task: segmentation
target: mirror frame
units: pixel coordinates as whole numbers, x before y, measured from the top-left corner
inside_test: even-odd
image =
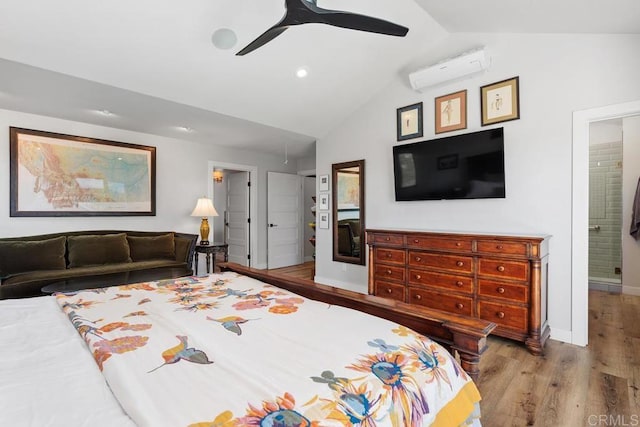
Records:
[[[333,261],[362,265],[366,265],[365,248],[365,200],[365,159],[360,160],[332,164],[332,185],[331,189],[332,197],[332,232],[333,236],[332,243]],[[338,172],[340,169],[359,167],[360,171],[359,178],[359,197],[360,207],[359,211],[360,229],[360,253],[359,257],[351,257],[338,254],[338,207],[337,198]]]

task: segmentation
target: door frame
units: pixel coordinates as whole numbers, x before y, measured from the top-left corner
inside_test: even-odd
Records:
[[[249,227],[249,251],[250,257],[248,261],[248,266],[253,268],[257,263],[258,233],[257,224],[258,226],[257,206],[258,194],[257,196],[258,182],[258,168],[254,166],[245,165],[213,161],[208,161],[208,197],[213,199],[214,195],[213,174],[214,169],[230,169],[249,173],[249,180],[251,184],[249,190],[249,213],[251,220]]]
[[[573,112],[572,159],[572,200],[571,273],[571,337],[565,337],[567,341],[577,345],[584,346],[588,345],[588,223],[589,201],[589,126],[591,122],[634,116],[640,114],[640,100],[597,108]]]

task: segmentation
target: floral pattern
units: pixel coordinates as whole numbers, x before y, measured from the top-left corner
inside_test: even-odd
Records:
[[[255,427],[324,426],[397,427],[431,425],[438,413],[452,404],[460,426],[476,423],[479,396],[474,385],[451,355],[436,343],[408,328],[348,310],[308,300],[286,291],[232,273],[174,279],[56,295],[56,300],[85,342],[117,397],[119,390],[127,390],[121,402],[138,425],[173,425],[189,427]],[[136,407],[136,399],[125,398],[140,394],[158,402],[153,412]],[[222,390],[212,396],[210,390]]]

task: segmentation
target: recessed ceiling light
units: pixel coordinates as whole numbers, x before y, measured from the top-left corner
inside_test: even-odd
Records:
[[[106,109],[102,109],[104,110],[96,110],[96,114],[97,113],[104,116],[109,117],[115,116],[115,114],[110,111]]]
[[[184,132],[185,132],[189,133],[194,131],[194,129],[186,126],[178,126],[178,129]]]
[[[212,43],[219,49],[226,50],[234,47],[237,41],[237,37],[234,31],[230,29],[222,28],[215,31],[212,36]]]
[[[304,67],[301,67],[296,70],[296,76],[299,78],[304,78],[308,76],[309,72],[308,68]]]

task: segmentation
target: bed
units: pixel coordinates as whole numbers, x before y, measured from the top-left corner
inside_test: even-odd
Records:
[[[358,299],[345,290],[334,303],[321,302],[326,288],[309,288],[316,293],[316,302],[284,288],[310,284],[275,277],[252,278],[264,273],[247,269],[241,273],[232,271],[204,276],[163,280],[26,299],[0,301],[0,372],[1,376],[0,425],[131,426],[336,426],[479,425],[479,394],[470,376],[442,346],[400,324],[346,308]],[[454,329],[448,347],[456,349],[456,328],[469,330],[460,336],[482,335],[481,325],[453,325],[454,320],[439,320]],[[377,307],[378,300],[359,303],[373,311],[392,312],[399,307]],[[482,339],[475,339],[481,352],[486,345]],[[425,325],[439,322],[434,318],[425,320]]]

